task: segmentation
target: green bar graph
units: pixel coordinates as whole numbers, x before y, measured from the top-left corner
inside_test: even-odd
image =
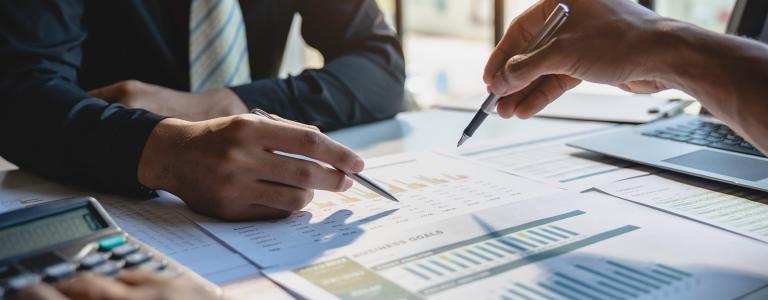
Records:
[[[639,229],[639,227],[630,225],[626,225],[615,229],[590,236],[586,238],[539,252],[522,258],[498,265],[476,272],[458,277],[420,290],[419,294],[426,296],[441,292],[445,290],[493,276],[557,256],[622,235]]]
[[[559,240],[554,238],[553,238],[548,235],[545,234],[534,230],[529,230],[528,233],[532,234],[550,241],[552,242],[556,242]]]
[[[471,245],[476,244],[506,236],[515,233],[523,231],[562,220],[578,216],[585,214],[585,212],[580,210],[575,210],[569,212],[554,216],[537,220],[479,236],[459,242],[454,243],[426,251],[407,256],[372,267],[372,270],[379,271],[405,264],[420,259],[424,257],[437,255]]]
[[[486,245],[497,250],[499,250],[505,252],[509,254],[515,254],[516,252],[508,248],[490,242],[486,242],[485,245]]]

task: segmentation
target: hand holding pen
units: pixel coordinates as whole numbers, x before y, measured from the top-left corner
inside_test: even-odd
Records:
[[[393,195],[370,179],[360,173],[354,173],[335,168],[356,182],[373,191],[385,198],[398,203],[400,201]],[[303,124],[277,118],[274,116],[260,109],[252,109],[251,113],[277,121],[286,121],[301,126],[309,126]],[[311,161],[325,165],[328,165],[321,162],[307,157],[294,155],[286,153],[277,153],[279,154],[291,157],[298,158]]]
[[[552,39],[557,30],[564,24],[570,12],[569,7],[564,4],[559,4],[549,16],[544,23],[541,30],[538,33],[529,43],[526,49],[522,52],[523,54],[530,53],[540,48]],[[465,141],[469,139],[484,121],[488,115],[492,113],[501,97],[493,93],[491,93],[481,106],[477,113],[463,132],[459,141],[457,147],[461,146]]]

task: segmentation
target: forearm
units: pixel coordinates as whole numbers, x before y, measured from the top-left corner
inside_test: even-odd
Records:
[[[702,105],[764,152],[768,152],[768,84],[768,47],[758,42],[742,38],[713,33],[687,24],[666,24],[664,41],[673,46],[666,58],[661,72],[671,87],[685,91],[700,101]]]
[[[0,112],[0,134],[4,139],[0,154],[21,167],[47,177],[86,186],[100,190],[147,197],[149,192],[141,189],[137,179],[137,166],[144,143],[151,130],[161,118],[147,111],[126,109],[118,104],[108,104],[101,100],[89,97],[72,84],[53,79],[25,79],[11,81],[3,80],[4,87],[0,91],[4,95]],[[16,88],[9,88],[8,83],[15,83]]]
[[[370,54],[351,53],[335,59],[319,70],[308,70],[297,76],[282,80],[274,79],[260,80],[247,85],[236,87],[232,89],[245,103],[248,108],[259,108],[292,120],[317,126],[324,130],[331,130],[392,117],[401,110],[404,93],[404,69],[401,57],[391,60],[389,65],[382,59]]]

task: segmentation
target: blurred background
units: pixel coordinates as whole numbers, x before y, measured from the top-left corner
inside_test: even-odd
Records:
[[[411,109],[428,107],[474,97],[479,101],[484,99],[485,86],[481,79],[482,71],[488,56],[495,43],[494,20],[503,13],[503,28],[518,15],[537,1],[533,0],[376,0],[392,26],[396,28],[398,7],[401,14],[403,45],[405,52],[408,76],[406,86],[411,102]],[[735,0],[656,0],[641,2],[652,7],[659,14],[690,22],[713,31],[724,32]],[[288,45],[282,75],[297,74],[306,67],[313,68],[321,67],[323,63],[322,55],[304,44],[299,33],[300,16],[294,21],[293,32]],[[574,92],[593,94],[627,94],[617,89],[591,84],[583,84]]]

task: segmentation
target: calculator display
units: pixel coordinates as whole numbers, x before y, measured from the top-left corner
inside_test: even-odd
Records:
[[[0,230],[0,260],[20,254],[25,254],[33,250],[48,247],[63,242],[87,236],[94,232],[105,228],[99,217],[92,212],[87,206],[77,208],[5,228]]]

